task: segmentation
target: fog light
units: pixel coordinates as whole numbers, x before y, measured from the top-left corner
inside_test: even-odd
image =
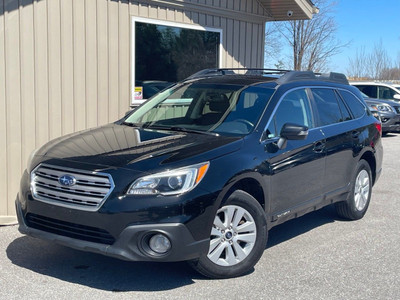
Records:
[[[151,250],[159,254],[163,254],[170,250],[171,246],[171,242],[170,241],[165,235],[161,234],[157,234],[153,236],[152,236],[149,241],[149,246]]]

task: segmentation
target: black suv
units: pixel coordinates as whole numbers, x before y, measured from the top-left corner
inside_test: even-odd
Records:
[[[68,135],[51,141],[32,154],[21,181],[21,187],[16,202],[19,230],[23,233],[71,247],[132,261],[190,261],[191,265],[201,273],[212,278],[224,278],[242,275],[255,265],[266,247],[268,229],[278,224],[334,203],[340,216],[353,220],[363,218],[370,203],[372,187],[380,175],[382,163],[381,124],[371,115],[358,89],[349,85],[344,74],[317,75],[312,72],[291,72],[267,70],[249,70],[247,74],[233,74],[235,70],[217,69],[200,72],[156,95],[122,119],[112,124]]]

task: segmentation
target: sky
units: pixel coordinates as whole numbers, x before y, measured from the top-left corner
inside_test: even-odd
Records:
[[[331,57],[329,67],[330,71],[346,73],[349,62],[349,57],[354,58],[358,49],[365,47],[366,54],[372,52],[375,45],[381,41],[389,56],[393,60],[398,61],[400,58],[400,0],[336,0],[336,5],[333,13],[338,29],[335,36],[344,44],[351,42],[348,46],[342,49],[341,53]],[[283,50],[281,55],[290,52],[287,50]]]
[[[332,71],[346,72],[349,57],[354,57],[357,50],[364,46],[367,53],[372,51],[373,47],[381,41],[391,59],[397,60],[400,55],[400,0],[338,0],[335,10],[335,18],[338,26],[337,37],[344,43],[351,41],[351,44],[340,53],[331,59],[331,65]]]

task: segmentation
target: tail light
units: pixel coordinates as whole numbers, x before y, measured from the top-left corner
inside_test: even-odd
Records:
[[[379,122],[375,122],[374,124],[377,130],[379,131],[380,135],[382,135],[382,124]]]

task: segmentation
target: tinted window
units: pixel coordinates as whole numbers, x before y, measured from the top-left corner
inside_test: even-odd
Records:
[[[242,135],[250,133],[257,123],[267,103],[275,90],[274,89],[254,87],[254,86],[245,87],[241,85],[225,84],[192,83],[188,83],[174,86],[156,95],[135,111],[125,119],[125,123],[132,123],[137,126],[148,127],[161,127],[165,128],[178,127],[182,129],[201,131],[206,131],[231,135]]]
[[[347,121],[352,119],[351,115],[348,108],[346,106],[343,101],[339,98],[338,99],[338,103],[342,114],[343,120],[343,121]]]
[[[273,138],[279,136],[282,128],[285,123],[294,123],[300,125],[304,125],[308,127],[308,128],[312,128],[313,126],[309,101],[306,91],[303,89],[300,90],[292,91],[285,96],[280,103],[268,127],[267,132],[268,138]]]
[[[359,118],[364,115],[365,111],[365,106],[361,103],[359,99],[357,99],[354,95],[349,92],[345,91],[340,91],[340,93],[343,98],[347,104],[351,111],[354,117],[355,118]]]
[[[323,126],[336,123],[343,121],[343,118],[340,110],[335,92],[331,89],[323,89],[313,88],[312,91],[316,108],[319,118],[318,126]]]
[[[393,99],[395,94],[398,94],[395,91],[385,86],[379,86],[378,93],[378,98],[383,99]]]
[[[357,88],[361,91],[367,95],[372,98],[377,98],[377,86],[361,85],[356,85]]]
[[[233,122],[237,120],[246,120],[255,125],[264,109],[272,94],[274,90],[251,86],[241,92],[235,105],[232,109],[231,113],[226,116],[225,122]]]
[[[145,23],[135,22],[135,55],[134,59],[135,65],[135,78],[140,81],[157,80],[172,82],[178,81],[188,77],[197,71],[209,68],[217,68],[219,64],[220,32],[207,31]]]

